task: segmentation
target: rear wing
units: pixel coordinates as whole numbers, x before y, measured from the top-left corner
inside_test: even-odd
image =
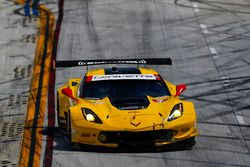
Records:
[[[129,64],[146,65],[172,65],[172,61],[171,58],[145,58],[140,59],[114,59],[96,60],[84,60],[62,61],[56,61],[55,66],[57,67],[55,68],[70,67],[87,66],[96,65],[113,64]]]

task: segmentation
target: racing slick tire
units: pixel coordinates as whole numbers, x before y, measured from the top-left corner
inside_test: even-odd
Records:
[[[181,150],[191,150],[195,144],[196,143],[195,141],[195,137],[190,137],[192,138],[189,138],[185,140],[181,141],[171,144],[165,145],[165,146],[161,148],[161,147],[156,150],[159,150],[171,151],[174,150],[176,151]]]
[[[195,137],[192,137],[190,138],[183,141],[182,140],[182,144],[183,144],[185,149],[192,149],[195,144],[196,144]]]
[[[60,121],[60,105],[59,100],[58,96],[59,98],[58,94],[57,92],[57,94],[56,98],[57,96],[56,100],[57,106],[56,104],[57,118],[58,127],[61,129],[62,127]]]
[[[70,109],[66,115],[66,139],[68,142],[69,143],[70,143],[72,149],[75,150],[80,150],[80,147],[78,143],[76,143],[72,142],[72,140],[71,135],[72,137],[71,130],[71,122],[70,113]]]
[[[71,127],[70,114],[70,110],[69,110],[66,115],[66,135],[69,142],[72,143],[71,136]]]
[[[177,146],[177,148],[187,150],[191,150],[195,144],[196,143],[195,138],[196,137],[192,137],[190,138],[189,138],[185,140],[178,142],[175,144],[173,144]]]

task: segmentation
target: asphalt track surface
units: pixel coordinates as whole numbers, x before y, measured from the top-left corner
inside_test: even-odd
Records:
[[[24,124],[26,115],[29,93],[29,88],[31,80],[33,65],[35,45],[37,38],[36,34],[37,26],[36,24],[37,18],[27,18],[15,13],[15,11],[23,6],[15,4],[11,1],[1,0],[0,5],[0,45],[1,50],[0,55],[0,112],[0,166],[2,167],[17,166],[19,158],[20,143],[24,130]]]
[[[191,150],[185,150],[158,152],[101,152],[81,151],[72,149],[64,138],[63,134],[57,131],[55,133],[52,166],[76,166],[97,167],[101,166],[114,167],[141,166],[145,167],[158,166],[188,166],[192,167],[209,166],[213,167],[218,166],[250,166],[250,73],[250,49],[250,0],[219,0],[215,1],[209,0],[203,1],[169,0],[66,0],[64,6],[64,15],[58,45],[57,60],[103,59],[114,58],[139,58],[172,57],[174,66],[151,66],[165,78],[175,84],[184,83],[189,86],[181,98],[194,102],[198,117],[199,135],[196,140],[196,146]],[[66,69],[56,69],[56,88],[67,82],[69,78],[81,78],[87,70],[81,67]]]

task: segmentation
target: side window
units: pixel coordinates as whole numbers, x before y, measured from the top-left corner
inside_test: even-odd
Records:
[[[81,82],[79,87],[78,90],[78,97],[82,98],[83,96],[83,90],[82,92],[84,84],[85,83],[86,75],[85,75]]]
[[[164,88],[165,86],[167,90],[166,90],[169,95],[171,96],[172,94],[172,90],[170,89],[172,89],[169,85],[167,81],[163,79],[161,75],[159,75],[159,76],[161,80],[161,82],[164,86]]]
[[[172,96],[176,94],[176,86],[169,82],[165,80],[164,80],[166,85],[167,85],[168,88]]]

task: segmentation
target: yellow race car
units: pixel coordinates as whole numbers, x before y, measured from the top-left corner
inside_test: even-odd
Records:
[[[161,77],[155,70],[147,68],[121,68],[113,67],[111,68],[104,68],[88,71],[83,78],[75,78],[71,79],[64,85],[59,88],[57,92],[57,106],[58,124],[61,129],[65,131],[70,142],[96,146],[117,147],[130,146],[135,147],[148,144],[156,146],[164,146],[170,144],[183,143],[188,147],[192,147],[195,143],[195,136],[198,135],[196,114],[193,103],[181,100],[177,97],[185,90],[186,85],[174,85]],[[158,59],[153,59],[153,63],[147,59],[139,60],[126,60],[113,61],[115,60],[94,62],[87,61],[67,62],[57,62],[57,67],[66,67],[92,65],[106,64],[157,64],[155,61],[161,65],[165,62]],[[171,59],[164,59],[166,64],[172,63]]]

